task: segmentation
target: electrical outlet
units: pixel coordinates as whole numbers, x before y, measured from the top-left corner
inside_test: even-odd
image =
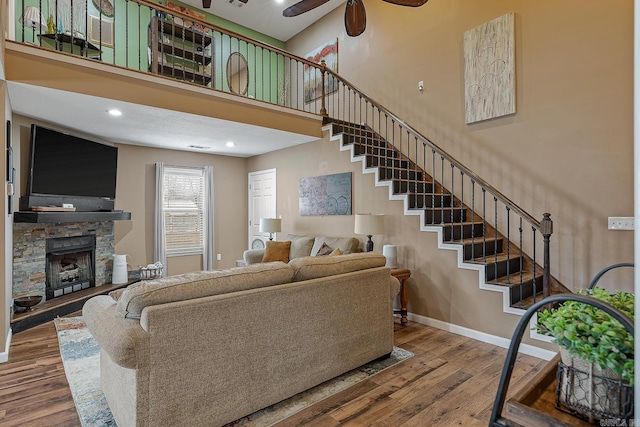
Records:
[[[634,230],[635,221],[635,217],[608,217],[608,230]]]
[[[221,254],[217,254],[217,260],[220,261],[222,259]]]

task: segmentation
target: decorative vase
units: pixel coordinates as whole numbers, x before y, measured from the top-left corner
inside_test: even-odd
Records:
[[[604,419],[630,419],[633,415],[633,388],[629,386],[627,382],[622,380],[622,376],[611,369],[602,369],[597,365],[578,358],[571,357],[565,348],[561,346],[560,350],[562,362],[558,368],[557,400],[556,405],[559,409],[567,408],[571,413],[592,423]]]
[[[46,34],[55,34],[56,32],[56,28],[53,17],[54,16],[50,15],[47,21],[47,27]]]

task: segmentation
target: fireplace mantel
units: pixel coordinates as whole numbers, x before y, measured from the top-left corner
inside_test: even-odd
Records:
[[[40,211],[19,211],[14,213],[14,222],[19,223],[60,223],[83,222],[116,221],[114,220],[131,220],[131,212],[115,211],[81,212],[58,212],[48,211],[44,212]]]

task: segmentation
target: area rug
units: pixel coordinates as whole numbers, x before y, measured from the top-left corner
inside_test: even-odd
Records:
[[[87,427],[117,426],[100,387],[99,347],[84,324],[82,317],[70,317],[68,318],[55,318],[54,323],[57,331],[61,355],[65,372],[82,426]],[[290,398],[231,423],[227,426],[265,427],[272,425],[328,397],[348,388],[369,377],[414,355],[410,352],[395,346],[390,357],[379,361],[371,362]]]

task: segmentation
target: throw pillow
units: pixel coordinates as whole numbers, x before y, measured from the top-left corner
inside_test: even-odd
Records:
[[[332,248],[328,245],[325,243],[324,242],[318,251],[315,256],[325,256],[329,255],[333,252],[333,248]]]
[[[109,293],[108,295],[112,297],[113,300],[117,302],[120,298],[122,294],[126,289],[127,288],[123,288],[115,290],[114,290],[110,292]]]
[[[340,249],[341,248],[337,248],[333,250],[329,255],[330,256],[341,255],[342,253]]]
[[[276,242],[278,241],[267,241],[265,251],[262,260],[263,263],[269,262],[280,261],[287,263],[289,262],[289,254],[291,243],[290,241]]]

